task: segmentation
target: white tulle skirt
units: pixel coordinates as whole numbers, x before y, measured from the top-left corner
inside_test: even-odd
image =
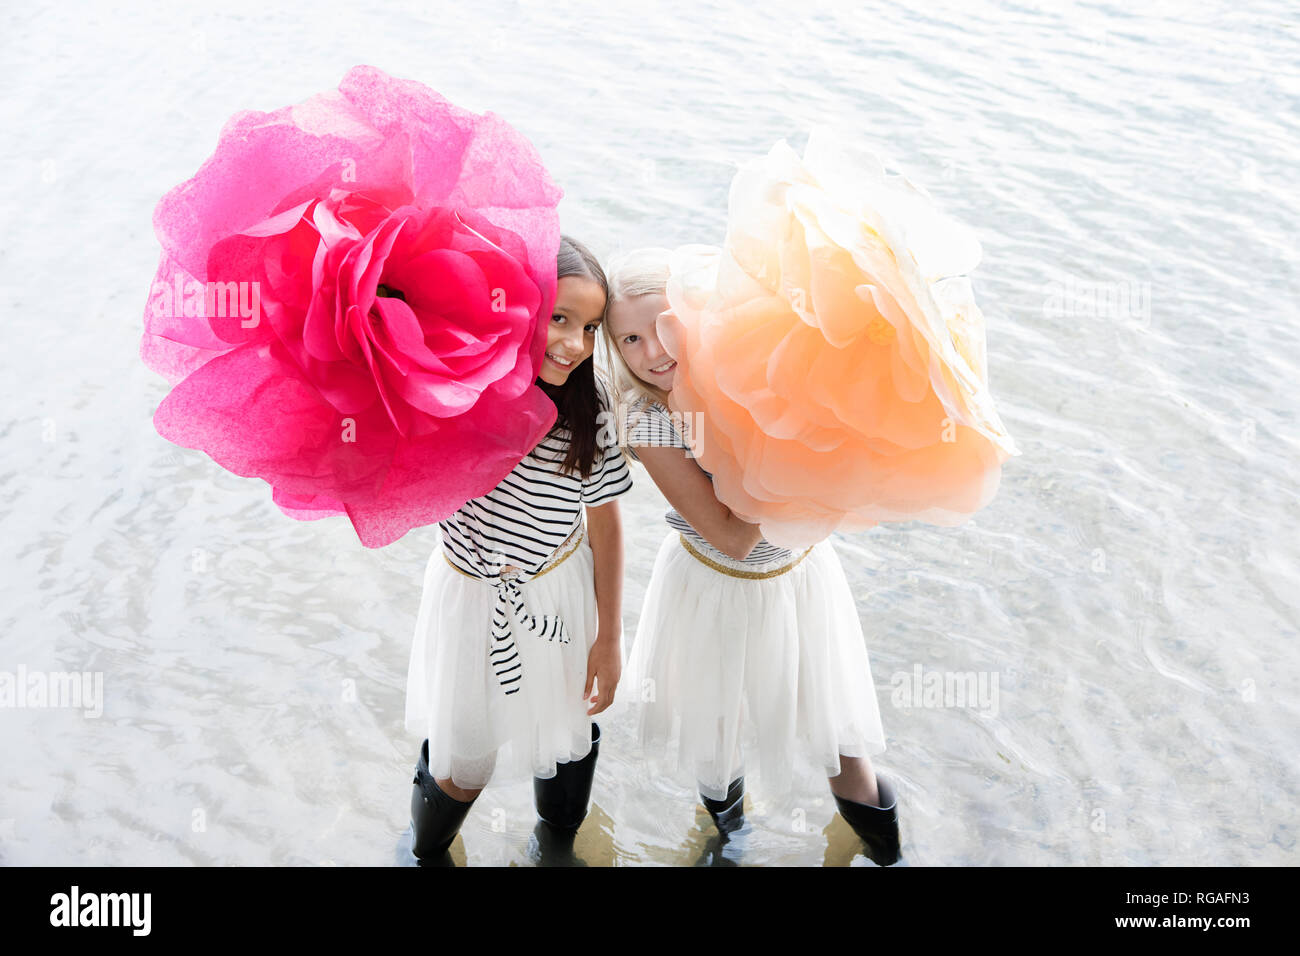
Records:
[[[716,800],[724,798],[729,782],[744,773],[756,776],[766,796],[785,794],[796,784],[841,773],[840,756],[867,757],[885,751],[885,739],[863,631],[840,560],[829,539],[820,543],[786,573],[761,579],[733,577],[709,566],[686,550],[677,531],[671,531],[659,549],[619,691],[635,714],[641,746],[653,769]]]
[[[405,721],[407,731],[429,739],[430,773],[466,789],[481,789],[490,780],[505,783],[555,775],[557,762],[581,759],[591,751],[591,722],[583,697],[588,653],[596,638],[598,623],[591,548],[584,533],[578,546],[549,572],[519,585],[529,614],[561,616],[569,636],[568,644],[513,635],[523,668],[518,692],[506,695],[490,665],[491,617],[496,588],[450,566],[439,546],[428,561],[408,669]]]

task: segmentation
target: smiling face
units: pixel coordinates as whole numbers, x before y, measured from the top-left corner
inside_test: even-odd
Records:
[[[549,384],[559,386],[564,384],[572,370],[593,354],[597,334],[605,307],[605,293],[596,281],[587,277],[574,275],[560,278],[557,283],[557,296],[548,331],[546,354],[538,377]]]
[[[642,382],[667,392],[671,391],[677,364],[665,350],[659,339],[656,329],[656,319],[670,308],[665,294],[647,294],[620,299],[610,306],[607,320],[612,338],[629,369]]]

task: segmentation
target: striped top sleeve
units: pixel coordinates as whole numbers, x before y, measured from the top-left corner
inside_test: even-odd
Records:
[[[690,428],[691,418],[674,414],[656,402],[644,399],[633,405],[628,414],[625,439],[628,453],[633,459],[639,460],[633,446],[650,446],[684,448],[691,459],[695,457],[688,442],[683,436]],[[735,561],[719,551],[694,529],[676,509],[670,507],[664,516],[667,524],[692,542],[697,549],[721,562]],[[777,561],[788,561],[792,553],[761,539],[742,564],[758,566]],[[711,480],[713,475],[701,467],[702,472]]]
[[[596,381],[601,408],[599,417],[598,442],[600,457],[590,476],[582,481],[581,499],[585,505],[592,506],[603,504],[632,490],[632,481],[627,462],[619,446],[617,431],[612,420],[614,409],[610,391],[598,374]]]
[[[632,406],[628,414],[625,442],[630,456],[639,461],[634,446],[672,447],[690,450],[689,444],[684,438],[671,413],[658,403],[643,398]]]

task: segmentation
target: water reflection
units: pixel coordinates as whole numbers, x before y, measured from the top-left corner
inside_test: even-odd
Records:
[[[500,112],[532,138],[566,192],[561,222],[598,251],[718,239],[734,163],[823,121],[846,125],[881,144],[952,213],[976,226],[986,253],[973,281],[989,327],[990,379],[1004,419],[1025,453],[1008,467],[995,504],[962,528],[892,527],[835,539],[868,637],[889,747],[876,763],[899,781],[903,865],[1294,864],[1300,564],[1293,383],[1300,377],[1298,101],[1284,4],[1114,7],[1044,4],[880,6],[865,14],[834,4],[700,3],[662,20],[610,6],[573,22],[545,5],[503,2],[405,14],[410,24],[360,53],[350,38],[371,35],[366,11],[342,7],[311,40],[318,62],[282,55],[312,30],[287,13],[260,11],[256,32],[242,18],[24,8],[9,23],[11,65],[40,96],[10,98],[8,118],[25,136],[2,212],[30,230],[2,256],[9,312],[42,320],[12,323],[0,353],[1,519],[6,551],[0,670],[102,672],[104,713],[96,719],[68,709],[0,708],[0,759],[11,771],[0,790],[0,862],[13,864],[388,865],[400,861],[416,742],[402,731],[406,659],[432,534],[418,531],[379,553],[362,550],[345,524],[289,522],[271,505],[267,488],[158,439],[149,420],[166,387],[137,361],[140,318],[158,252],[147,223],[157,197],[197,169],[235,108],[270,108],[330,87],[359,59],[429,83],[460,104]],[[585,865],[867,865],[821,778],[776,801],[756,785],[746,806],[748,834],[722,847],[695,795],[650,778],[635,751],[633,728],[611,715],[590,810],[571,851]],[[489,786],[450,852],[455,865],[535,865],[544,854],[529,786]],[[626,506],[625,640],[632,639],[665,503],[641,473]],[[996,709],[895,695],[920,671],[998,676]],[[75,248],[79,281],[29,282]],[[172,42],[200,28],[214,57]],[[431,29],[440,36],[436,70],[428,56]]]

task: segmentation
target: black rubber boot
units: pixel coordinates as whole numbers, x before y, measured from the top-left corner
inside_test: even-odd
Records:
[[[719,832],[724,838],[744,825],[743,799],[744,795],[744,779],[743,774],[730,783],[725,798],[721,800],[713,800],[701,794],[700,800],[712,818]]]
[[[470,810],[474,801],[464,802],[454,799],[443,791],[429,771],[428,756],[428,739],[422,743],[419,760],[416,766],[411,804],[412,852],[422,863],[435,862],[444,857]]]
[[[851,801],[833,794],[840,813],[863,841],[865,855],[880,866],[890,866],[900,859],[900,840],[897,810],[897,798],[893,785],[884,777],[877,774],[879,797],[882,807]]]
[[[560,829],[540,819],[535,826],[529,845],[529,855],[535,864],[542,867],[584,867],[587,865],[574,851],[578,829]]]
[[[558,763],[556,775],[549,779],[534,778],[534,793],[537,812],[543,822],[559,829],[576,831],[587,814],[601,736],[599,726],[593,722],[591,733],[592,744],[589,753],[580,760]]]

